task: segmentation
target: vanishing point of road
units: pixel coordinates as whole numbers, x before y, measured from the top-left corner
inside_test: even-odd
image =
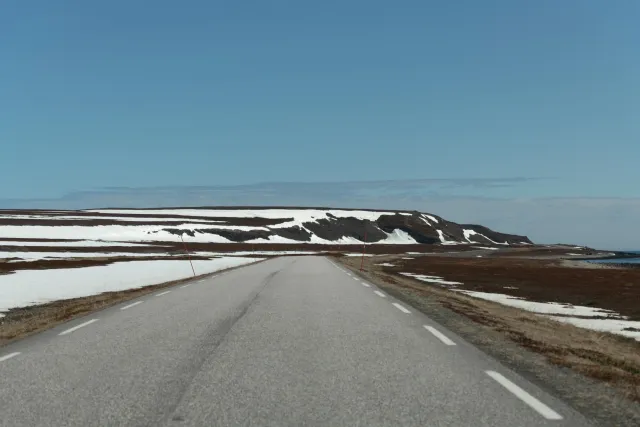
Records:
[[[288,257],[278,258],[173,287],[92,314],[0,348],[0,426],[462,426],[516,427],[521,426],[591,426],[587,420],[557,399],[412,308],[322,257]]]

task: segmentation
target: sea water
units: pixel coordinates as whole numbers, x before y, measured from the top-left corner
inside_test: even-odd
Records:
[[[638,254],[638,258],[628,258],[614,259],[596,260],[592,260],[589,262],[600,263],[606,263],[627,264],[640,264],[640,251],[623,251],[625,252],[629,252]]]

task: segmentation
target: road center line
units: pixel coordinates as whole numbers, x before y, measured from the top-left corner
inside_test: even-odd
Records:
[[[564,418],[559,414],[518,386],[499,373],[494,371],[486,371],[487,376],[488,375],[529,406],[545,418],[551,420],[560,420]]]
[[[403,312],[407,314],[410,314],[411,312],[403,306],[401,304],[397,303],[392,303],[396,308]]]
[[[100,319],[94,319],[90,320],[81,324],[71,328],[64,331],[59,334],[60,336],[68,334],[77,330],[83,327],[98,321]]]
[[[379,291],[374,291],[375,294],[383,298],[387,296],[383,293]]]
[[[0,362],[2,362],[12,358],[21,354],[20,352],[14,352],[0,357]]]
[[[144,302],[143,301],[140,301],[133,303],[121,308],[121,310],[125,310],[140,304]]]
[[[436,329],[430,326],[424,325],[422,326],[431,333],[437,338],[445,344],[450,346],[454,346],[457,344],[451,340],[443,334]]]
[[[172,291],[167,291],[154,295],[157,297],[165,295],[171,292]]]

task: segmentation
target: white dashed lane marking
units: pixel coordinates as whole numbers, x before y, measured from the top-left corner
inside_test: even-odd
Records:
[[[2,362],[8,360],[21,354],[20,352],[13,352],[15,353],[10,353],[4,356],[0,356],[0,362]]]
[[[121,308],[121,310],[125,310],[133,307],[143,303],[143,301],[140,301],[133,303]]]
[[[383,293],[379,291],[374,291],[375,294],[383,298],[387,296]]]
[[[455,346],[456,344],[451,340],[443,334],[436,329],[430,326],[424,325],[422,326],[431,333],[437,338],[445,344],[451,346]]]
[[[92,319],[88,321],[76,326],[71,328],[64,331],[59,334],[60,336],[68,334],[73,332],[81,328],[89,325],[93,323],[98,321],[100,319]]]
[[[158,297],[159,297],[167,294],[171,292],[172,291],[166,291],[161,293],[154,295]]]
[[[401,311],[407,314],[408,314],[412,313],[406,308],[400,304],[398,303],[392,303],[393,307],[394,306]]]
[[[564,418],[561,415],[554,411],[549,407],[512,382],[499,373],[494,371],[486,371],[487,376],[488,375],[505,388],[533,409],[545,418],[551,420],[560,420]]]

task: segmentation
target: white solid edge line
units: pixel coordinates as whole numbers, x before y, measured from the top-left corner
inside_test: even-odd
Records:
[[[20,352],[14,352],[0,357],[0,362],[2,362],[12,358],[21,354]]]
[[[454,342],[446,336],[439,331],[433,327],[425,325],[423,325],[424,328],[445,344],[450,346],[454,346],[457,344]]]
[[[171,292],[172,291],[166,291],[155,295],[156,296],[158,297],[161,296],[165,295]]]
[[[384,298],[385,297],[387,296],[383,293],[379,291],[374,291],[375,294],[379,296]]]
[[[71,328],[64,331],[59,334],[60,336],[68,334],[77,330],[83,327],[93,323],[99,320],[100,319],[92,319],[88,321],[76,326]]]
[[[499,373],[494,371],[485,371],[487,375],[488,375],[513,394],[545,418],[551,420],[560,420],[564,418],[559,414],[518,386]]]
[[[408,314],[412,313],[406,308],[400,304],[398,303],[392,303],[396,308],[403,312],[407,314]]]
[[[143,301],[140,301],[133,303],[121,308],[121,310],[125,310],[138,305],[143,303]]]

